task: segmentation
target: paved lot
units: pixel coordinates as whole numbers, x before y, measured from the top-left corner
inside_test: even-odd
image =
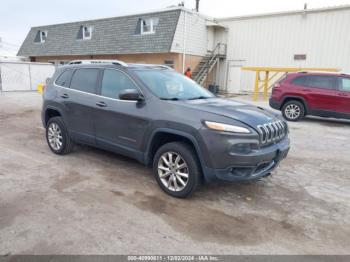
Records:
[[[132,160],[89,147],[78,147],[74,153],[61,157],[52,154],[46,144],[40,120],[41,97],[35,93],[9,93],[0,95],[0,254],[132,254],[350,254],[350,122],[312,119],[290,124],[292,145],[290,155],[270,177],[257,182],[244,184],[224,184],[203,186],[193,198],[186,200],[173,199],[161,192],[150,171]]]

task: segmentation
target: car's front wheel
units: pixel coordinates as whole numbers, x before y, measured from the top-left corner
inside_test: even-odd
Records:
[[[52,152],[56,154],[62,155],[70,153],[73,149],[74,145],[73,141],[70,138],[63,121],[62,121],[61,117],[52,117],[54,118],[50,118],[47,124],[46,131],[46,137],[48,145]]]
[[[183,142],[172,142],[161,146],[154,157],[153,166],[154,174],[159,185],[166,193],[174,197],[183,198],[190,196],[197,188],[200,183],[200,169],[196,154],[192,147]]]
[[[301,102],[294,100],[290,101],[289,101],[283,105],[282,109],[282,113],[285,119],[289,121],[293,121],[295,122],[300,120],[304,117],[305,113],[305,109],[304,105]]]

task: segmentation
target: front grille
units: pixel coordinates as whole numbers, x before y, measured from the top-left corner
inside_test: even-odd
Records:
[[[260,125],[257,126],[260,136],[260,141],[262,145],[266,145],[270,144],[275,143],[283,139],[287,133],[287,127],[282,121],[278,120],[276,121],[275,121]]]

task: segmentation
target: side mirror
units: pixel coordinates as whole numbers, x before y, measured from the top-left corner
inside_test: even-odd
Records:
[[[144,101],[144,97],[143,96],[138,90],[134,89],[124,89],[126,90],[122,90],[119,94],[119,99],[123,100],[134,101]]]

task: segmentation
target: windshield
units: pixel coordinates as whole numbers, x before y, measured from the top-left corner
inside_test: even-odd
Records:
[[[205,99],[210,98],[215,96],[192,80],[174,71],[156,70],[144,70],[142,71],[134,71],[140,79],[150,90],[153,94],[162,99],[167,100],[182,100],[201,99]]]

